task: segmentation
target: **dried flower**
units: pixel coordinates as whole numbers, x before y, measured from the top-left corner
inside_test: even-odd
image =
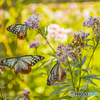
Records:
[[[37,47],[39,46],[39,43],[36,41],[32,41],[29,45],[30,48]]]
[[[39,17],[38,19],[39,15],[38,13],[36,14],[34,14],[28,17],[26,21],[23,23],[27,25],[27,28],[30,28],[28,29],[32,28],[33,30],[39,28]]]

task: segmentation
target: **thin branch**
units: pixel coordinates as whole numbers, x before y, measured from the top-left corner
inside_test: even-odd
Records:
[[[38,29],[39,31],[42,36],[46,41],[51,48],[55,54],[56,54],[55,50],[53,48],[48,41],[47,41],[42,32],[39,27]]]

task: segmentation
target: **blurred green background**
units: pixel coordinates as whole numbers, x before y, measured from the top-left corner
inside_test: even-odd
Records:
[[[38,48],[38,54],[45,57],[44,61],[46,61],[52,59],[52,57],[47,55],[47,53],[52,53],[53,55],[53,52],[46,42],[41,36],[42,35],[35,35],[37,31],[31,30],[27,30],[27,38],[24,40],[19,40],[16,35],[6,30],[6,27],[13,24],[20,24],[24,22],[28,17],[28,15],[31,15],[35,13],[39,13],[40,23],[40,27],[46,27],[52,23],[52,24],[56,24],[66,29],[70,28],[74,31],[70,34],[68,34],[68,36],[67,40],[62,43],[66,44],[71,41],[72,37],[72,35],[76,32],[80,32],[78,31],[83,30],[87,32],[91,32],[91,29],[83,28],[82,26],[82,22],[87,19],[90,15],[94,17],[95,16],[96,16],[100,17],[100,3],[98,2],[93,2],[73,3],[57,3],[59,4],[53,3],[47,3],[45,4],[41,3],[37,4],[29,3],[22,3],[23,0],[16,0],[16,2],[12,2],[11,0],[1,0],[0,3],[0,52],[0,60],[4,59],[8,57],[14,57],[26,55],[33,55],[35,54],[35,50],[34,48],[30,49],[28,44],[32,41],[37,41],[41,44]],[[5,69],[3,75],[2,73],[2,78],[1,82],[6,84],[5,85],[4,91],[6,97],[13,96],[11,100],[15,97],[21,94],[25,88],[29,89],[31,93],[30,92],[29,98],[30,96],[30,100],[45,100],[49,97],[52,92],[56,90],[59,86],[55,87],[51,86],[47,86],[47,77],[49,73],[46,72],[48,66],[50,62],[44,66],[40,68],[38,67],[42,64],[43,60],[41,63],[41,61],[36,64],[36,65],[32,67],[32,71],[27,75],[20,74],[19,72],[18,76],[16,76],[12,69],[7,68]],[[99,46],[97,50],[95,53],[94,58],[95,58],[93,62],[94,64],[94,69],[92,73],[93,74],[100,74],[100,56],[99,58],[100,51]],[[57,41],[53,40],[55,39],[49,38],[50,42],[53,48],[56,50],[58,44],[60,44],[63,42]],[[52,100],[56,100],[63,95],[60,93],[56,95],[54,95],[49,99]],[[100,97],[94,97],[94,96],[89,99],[97,100],[100,99]],[[99,81],[95,81],[97,84],[100,89],[100,86]],[[69,91],[67,95],[70,95]],[[41,73],[45,73],[46,74],[41,74]]]

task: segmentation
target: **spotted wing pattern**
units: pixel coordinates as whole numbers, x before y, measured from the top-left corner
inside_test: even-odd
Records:
[[[59,62],[57,62],[51,70],[50,74],[48,75],[47,84],[48,85],[53,85],[56,81],[61,82],[66,78],[66,73],[62,67],[61,67]]]
[[[9,58],[5,59],[0,62],[0,65],[5,66],[7,66],[12,69],[13,67],[14,69],[14,71],[16,75],[20,72],[20,73],[25,74],[26,74],[30,73],[31,69],[31,66],[33,66],[39,61],[44,59],[44,57],[43,56],[35,55],[26,55],[24,56],[15,58],[13,57],[14,58]]]
[[[11,32],[17,35],[17,38],[21,39],[25,39],[27,35],[27,25],[23,24],[16,24],[14,25],[8,26],[6,29]]]

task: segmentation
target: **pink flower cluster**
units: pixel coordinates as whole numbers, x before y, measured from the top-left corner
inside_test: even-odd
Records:
[[[83,22],[83,26],[85,27],[86,25],[88,29],[90,27],[94,28],[96,27],[94,26],[99,24],[99,18],[98,17],[94,17],[90,16],[88,19]]]
[[[39,45],[39,43],[37,41],[34,41],[30,42],[29,47],[31,48],[40,46]]]
[[[28,29],[32,28],[34,30],[38,28],[39,28],[39,14],[37,13],[38,14],[34,14],[28,17],[26,21],[23,23],[27,25],[27,28],[30,28]]]
[[[81,55],[81,48],[87,45],[88,44],[82,41],[84,40],[88,37],[89,33],[85,34],[85,32],[81,31],[78,33],[74,34],[74,36],[72,37],[74,37],[71,43],[67,45],[63,45],[62,43],[62,45],[58,45],[56,54],[59,59],[60,62],[65,62],[66,60],[66,58],[67,60],[69,56],[72,60],[75,60],[77,58],[78,59]]]
[[[68,28],[70,29],[63,29],[65,28],[58,26],[60,25],[54,24],[50,24],[48,27],[48,35],[47,36],[48,38],[51,37],[55,39],[55,41],[59,41],[63,42],[67,39],[67,35],[71,33],[72,33],[72,29]]]

